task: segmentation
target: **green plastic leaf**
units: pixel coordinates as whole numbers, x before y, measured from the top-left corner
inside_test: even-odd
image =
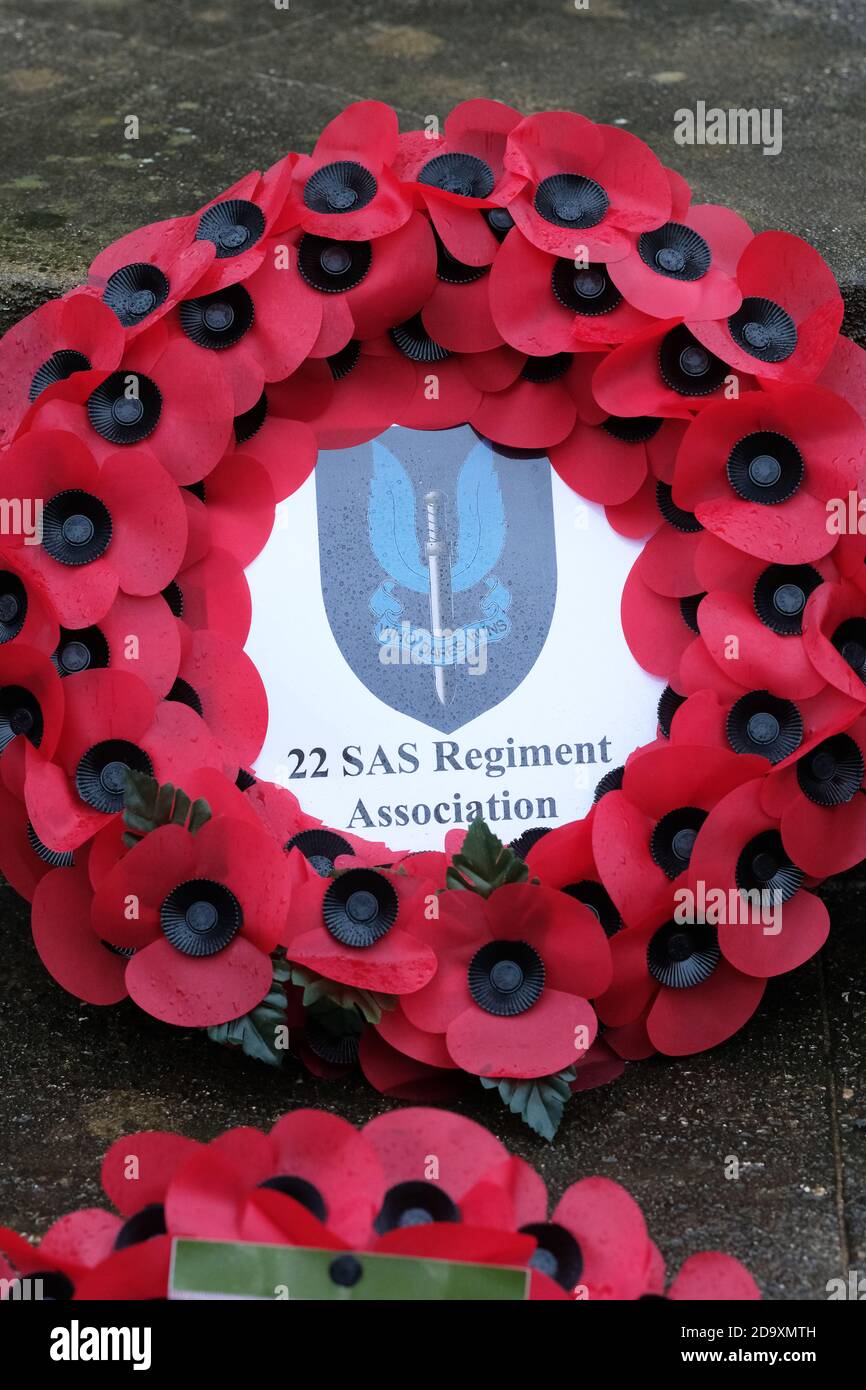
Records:
[[[454,856],[451,864],[446,871],[446,887],[454,889],[463,889],[476,892],[486,898],[503,884],[525,882],[529,879],[527,864],[496,837],[482,819],[476,819],[471,824],[459,853]]]
[[[324,999],[343,1010],[356,1010],[367,1023],[378,1024],[383,1013],[394,1010],[396,1000],[394,996],[355,988],[327,979],[306,968],[292,964],[291,969],[291,983],[303,989],[302,1001],[305,1008],[310,1008]]]
[[[481,1085],[489,1090],[497,1090],[502,1100],[512,1113],[519,1115],[528,1126],[541,1137],[549,1141],[554,1139],[561,1121],[565,1104],[571,1094],[570,1084],[575,1080],[576,1073],[571,1067],[558,1073],[545,1077],[524,1080],[509,1078],[480,1077]]]
[[[123,836],[123,844],[128,848],[134,847],[147,833],[169,824],[184,826],[192,833],[196,833],[212,816],[210,805],[202,798],[192,801],[185,792],[169,783],[160,785],[156,779],[144,773],[129,769],[126,774],[123,820],[127,828]]]
[[[239,1018],[224,1024],[209,1027],[206,1032],[212,1040],[220,1044],[241,1048],[246,1055],[272,1066],[281,1066],[287,1048],[280,1044],[286,1036],[282,1030],[287,1029],[287,1006],[286,987],[290,978],[290,968],[284,959],[278,958],[274,960],[272,985],[267,995],[253,1010]]]

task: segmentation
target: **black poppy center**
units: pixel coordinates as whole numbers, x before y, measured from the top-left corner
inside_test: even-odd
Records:
[[[786,853],[780,834],[775,830],[767,830],[749,840],[738,857],[735,872],[735,880],[738,888],[747,892],[755,891],[777,895],[780,901],[785,902],[791,899],[803,883],[804,875]]]
[[[161,416],[162,398],[157,385],[149,378],[140,374],[117,372],[112,374],[92,393],[87,402],[87,411],[91,425],[100,435],[111,443],[119,445],[130,445],[140,442],[154,430]]]
[[[108,278],[102,299],[114,312],[124,328],[135,326],[165,302],[169,294],[170,286],[167,277],[157,266],[144,262],[138,262],[120,268]]]
[[[77,791],[82,800],[94,809],[107,814],[115,813],[123,809],[123,803],[127,772],[131,770],[153,775],[153,767],[148,754],[136,745],[126,740],[113,739],[100,742],[87,751],[79,762],[75,777]]]
[[[235,895],[223,884],[206,879],[193,879],[179,885],[164,899],[160,914],[161,927],[166,938],[179,952],[192,957],[204,957],[213,955],[224,949],[238,933],[243,923],[242,909]]]
[[[728,319],[729,330],[734,341],[748,354],[765,363],[777,363],[787,360],[795,350],[797,343],[797,328],[792,318],[780,305],[769,299],[757,297],[746,297],[737,312]]]
[[[703,530],[703,526],[697,518],[695,514],[680,507],[674,502],[671,485],[659,480],[656,484],[656,502],[662,517],[677,530],[683,533],[697,533]]]
[[[494,172],[485,161],[474,155],[462,152],[448,152],[434,157],[423,166],[418,175],[418,182],[463,197],[486,198],[492,192],[495,182]]]
[[[650,851],[654,861],[671,880],[677,878],[688,866],[697,835],[707,815],[707,811],[694,807],[682,807],[668,812],[654,826],[650,839]]]
[[[728,372],[727,366],[699,342],[682,324],[666,334],[659,348],[659,368],[665,384],[679,394],[689,396],[709,395],[722,384]]]
[[[296,1175],[278,1174],[260,1182],[258,1186],[263,1189],[274,1190],[292,1198],[322,1222],[327,1221],[328,1209],[325,1200],[318,1188],[306,1179]]]
[[[535,209],[542,218],[552,224],[565,228],[588,228],[599,224],[603,219],[609,207],[608,195],[600,184],[587,176],[569,173],[559,173],[546,178],[539,183],[534,200]]]
[[[802,617],[809,595],[823,582],[820,573],[810,565],[793,566],[771,565],[759,577],[754,588],[754,603],[757,614],[763,624],[781,636],[799,635],[802,630]]]
[[[362,165],[353,161],[339,161],[321,167],[312,174],[305,185],[303,196],[305,205],[313,212],[343,214],[365,207],[373,199],[377,190],[377,181],[371,172]]]
[[[28,603],[27,593],[23,583],[17,575],[9,571],[1,571],[0,576],[0,645],[12,640],[21,632],[27,615]]]
[[[470,993],[476,1004],[487,1012],[497,1016],[515,1016],[527,1011],[537,1002],[543,991],[545,975],[542,959],[534,949],[525,942],[514,940],[498,940],[487,943],[476,952],[469,965],[468,982]]]
[[[396,347],[410,360],[421,363],[435,362],[444,360],[450,356],[450,352],[430,337],[423,324],[421,315],[417,314],[402,324],[389,330],[390,336]]]
[[[85,629],[69,630],[61,628],[59,644],[52,655],[52,661],[61,676],[65,677],[79,673],[88,669],[102,669],[108,666],[110,654],[108,644],[102,631],[96,625]]]
[[[266,224],[265,216],[257,204],[241,199],[228,199],[204,210],[196,232],[196,239],[209,241],[216,247],[216,259],[224,259],[237,256],[256,244],[264,233]]]
[[[459,1209],[446,1191],[434,1181],[410,1180],[392,1186],[385,1194],[382,1206],[374,1222],[374,1228],[378,1234],[385,1234],[391,1230],[424,1225],[436,1222],[458,1223],[461,1218]]]
[[[323,293],[340,293],[354,288],[364,279],[372,263],[372,247],[370,242],[342,242],[306,233],[301,239],[298,249],[298,268],[303,279],[314,288]]]
[[[795,445],[783,435],[773,431],[758,431],[743,438],[733,447],[726,466],[727,476],[733,490],[744,500],[766,505],[777,505],[791,498],[801,485],[805,470],[803,459]]]
[[[43,530],[42,543],[46,553],[59,563],[68,566],[78,566],[88,564],[100,557],[108,547],[112,534],[112,523],[109,511],[100,499],[82,490],[70,489],[54,495],[43,507]]]
[[[40,703],[34,694],[23,686],[9,685],[0,689],[0,753],[17,736],[22,735],[38,748],[44,731],[44,724]]]
[[[37,370],[32,379],[27,397],[32,402],[48,387],[66,379],[76,372],[90,370],[92,365],[90,360],[81,352],[71,349],[59,349],[52,354]]]
[[[638,251],[643,263],[657,274],[687,282],[695,281],[703,277],[709,269],[712,261],[711,251],[706,241],[694,230],[680,223],[670,222],[661,227],[641,234],[638,240]]]
[[[339,381],[348,376],[358,363],[361,353],[360,341],[352,338],[344,348],[326,359],[333,381]]]
[[[397,917],[398,899],[394,887],[384,875],[365,869],[351,869],[331,882],[325,894],[322,908],[325,927],[336,940],[349,947],[367,948],[372,946],[391,929]]]
[[[118,1251],[144,1242],[167,1233],[164,1206],[160,1203],[150,1203],[129,1217],[119,1230],[115,1238],[114,1249]]]
[[[263,425],[267,417],[268,411],[268,402],[266,393],[264,389],[257,402],[247,411],[235,417],[233,423],[236,443],[243,444],[253,437]]]
[[[234,345],[247,333],[253,324],[255,313],[253,301],[247,290],[242,285],[234,285],[218,292],[195,299],[184,301],[179,307],[179,317],[182,328],[187,337],[197,345],[206,349],[217,350]]]
[[[832,644],[862,681],[866,682],[866,619],[854,617],[845,621],[836,628],[831,639]]]
[[[520,1228],[520,1233],[534,1237],[537,1243],[536,1249],[529,1261],[531,1267],[546,1275],[568,1291],[573,1290],[580,1280],[584,1264],[582,1250],[576,1239],[565,1227],[553,1222],[528,1223]]]
[[[489,226],[497,240],[501,243],[507,234],[514,226],[513,218],[506,208],[495,207],[488,210],[484,215]]]
[[[849,803],[861,788],[864,774],[864,760],[858,744],[849,735],[839,734],[824,741],[797,763],[797,775],[799,786],[808,799],[820,806],[829,807]]]
[[[640,443],[645,442],[654,437],[661,427],[663,421],[656,417],[644,416],[622,417],[610,415],[602,424],[602,428],[611,436],[624,443]]]
[[[616,907],[607,891],[600,882],[592,880],[582,880],[565,886],[561,891],[580,902],[590,910],[599,922],[609,939],[622,927],[622,920]]]
[[[647,965],[651,975],[661,984],[673,988],[687,988],[695,986],[709,978],[719,961],[720,954],[715,931],[707,925],[682,925],[670,920],[656,931],[647,947]]]
[[[781,761],[795,751],[803,738],[803,719],[796,705],[762,690],[750,692],[738,699],[730,709],[726,723],[727,740],[736,753],[754,753],[766,757],[774,764]]]
[[[529,357],[523,367],[520,374],[523,379],[531,383],[545,385],[557,380],[563,376],[569,369],[573,360],[573,354],[565,352],[548,355]]]
[[[316,828],[298,832],[283,846],[287,853],[296,847],[321,877],[329,877],[333,872],[335,859],[342,855],[353,855],[354,851],[350,843],[336,832]]]

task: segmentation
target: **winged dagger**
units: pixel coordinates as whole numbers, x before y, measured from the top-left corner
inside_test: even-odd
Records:
[[[414,487],[405,468],[381,441],[373,441],[374,464],[368,507],[369,540],[377,561],[393,582],[413,592],[429,594],[430,629],[435,639],[453,626],[453,595],[468,590],[488,576],[502,553],[507,528],[498,477],[490,450],[481,442],[473,448],[460,470],[456,490],[458,533],[455,558],[448,534],[443,494],[433,490],[424,496],[425,516],[423,558],[418,536]],[[436,695],[444,706],[452,696],[450,665],[434,664]]]

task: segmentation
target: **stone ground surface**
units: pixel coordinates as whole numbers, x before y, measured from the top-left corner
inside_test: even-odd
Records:
[[[561,105],[628,126],[691,180],[698,200],[725,200],[761,228],[777,226],[805,235],[825,253],[845,290],[852,331],[866,329],[862,257],[866,220],[862,188],[865,8],[860,0],[815,4],[800,0],[592,0],[583,12],[568,0],[490,0],[479,6],[460,0],[291,0],[285,12],[269,0],[0,0],[0,328],[79,279],[101,245],[144,221],[191,211],[251,167],[264,167],[288,148],[309,149],[322,125],[352,98],[375,96],[394,103],[406,128],[472,95],[496,96],[528,111]],[[747,1260],[768,1298],[822,1298],[828,1278],[866,1265],[866,990],[863,985],[862,886],[855,875],[824,890],[834,916],[834,937],[819,959],[770,987],[759,1014],[737,1038],[708,1056],[633,1066],[616,1085],[574,1099],[556,1145],[542,1144],[486,1094],[462,1105],[541,1169],[555,1195],[578,1176],[597,1171],[622,1180],[639,1199],[672,1266],[695,1249],[719,1246]],[[268,1124],[293,1104],[322,1104],[360,1123],[387,1104],[355,1082],[326,1087],[291,1069],[276,1075],[199,1037],[165,1029],[125,1007],[107,1013],[77,1004],[46,977],[30,944],[25,908],[7,888],[0,895],[3,962],[0,995],[0,1220],[34,1234],[71,1206],[98,1201],[98,1159],[111,1140],[132,1128],[169,1126],[205,1139],[232,1123]],[[784,152],[773,159],[756,148],[677,147],[673,113],[701,99],[712,105],[783,108]],[[139,141],[123,138],[127,115],[140,118]],[[729,1154],[741,1160],[737,1182],[723,1176]]]

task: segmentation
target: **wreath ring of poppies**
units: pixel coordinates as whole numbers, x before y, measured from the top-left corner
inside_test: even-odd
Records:
[[[613,1077],[627,1060],[700,1051],[728,1039],[756,1010],[768,978],[799,966],[824,944],[830,919],[814,888],[866,855],[866,540],[857,527],[866,455],[866,355],[840,332],[843,298],[818,251],[788,232],[758,232],[724,205],[692,203],[690,187],[631,132],[561,111],[528,116],[489,100],[458,105],[440,130],[399,133],[395,112],[379,102],[356,102],[329,124],[310,155],[291,153],[263,174],[252,172],[196,213],[133,231],[97,256],[83,285],[38,309],[0,341],[0,444],[5,512],[0,563],[0,870],[31,905],[35,946],[54,979],[86,1002],[109,1006],[129,995],[142,1010],[275,1062],[286,1046],[319,1076],[359,1066],[375,1088],[397,1097],[439,1098],[474,1076],[550,1137],[569,1092]],[[318,451],[369,441],[394,423],[425,430],[466,425],[508,450],[542,452],[575,493],[603,506],[614,530],[645,542],[622,592],[622,630],[639,665],[666,680],[655,739],[603,780],[584,819],[502,846],[480,821],[436,852],[408,854],[320,824],[285,790],[250,774],[268,723],[263,683],[244,651],[251,611],[244,571],[268,540],[276,507],[310,475]],[[759,893],[779,910],[769,921],[734,922],[719,908]],[[683,919],[684,888],[702,912]]]

